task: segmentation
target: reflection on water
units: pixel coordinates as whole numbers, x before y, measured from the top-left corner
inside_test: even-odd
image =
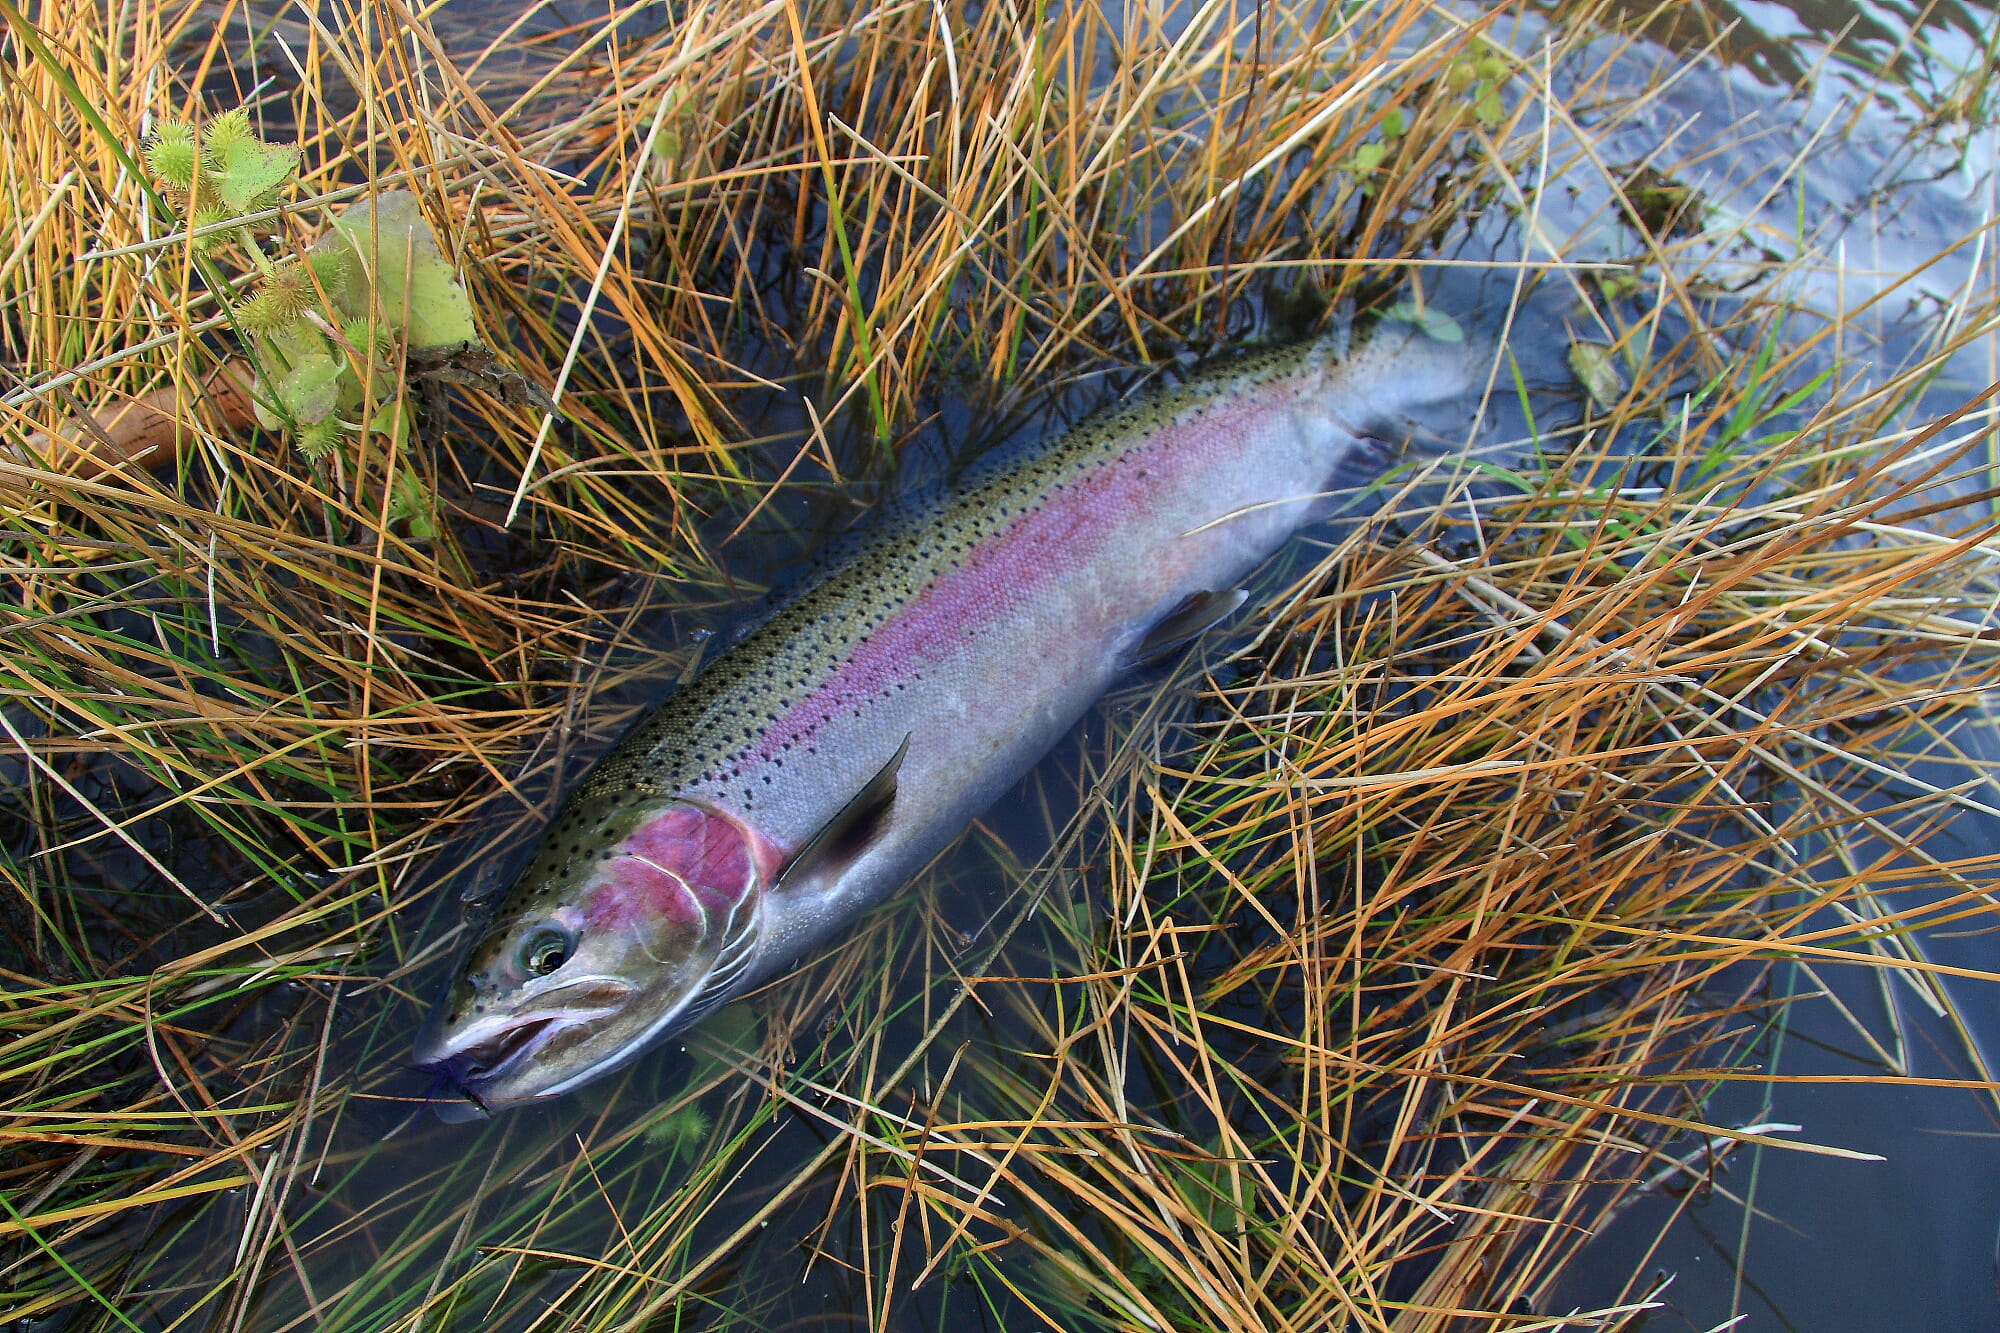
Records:
[[[1750,3],[1652,8],[1648,32],[1674,54],[1640,52],[1584,106],[1578,120],[1607,162],[1646,162],[1699,189],[1712,205],[1708,275],[1720,286],[1795,305],[1800,339],[1838,316],[1851,343],[1818,356],[1882,384],[1954,336],[1967,341],[1926,393],[1913,425],[1961,407],[2000,377],[1995,333],[1964,327],[1963,313],[1996,290],[1996,143],[1993,106],[1955,103],[1950,96],[1992,59],[1997,28],[1992,10],[1947,4],[1912,10],[1885,6]],[[1792,1123],[1802,1139],[1881,1154],[1886,1161],[1862,1164],[1741,1146],[1706,1179],[1667,1180],[1613,1224],[1570,1270],[1551,1312],[1653,1296],[1665,1306],[1646,1325],[1658,1329],[1999,1329],[2000,1115],[1991,1092],[1854,1084],[1723,1083],[1707,1105],[1712,1124]],[[1776,972],[1772,1016],[1743,1038],[1750,1062],[1781,1078],[1992,1079],[2000,1029],[2000,993],[1989,983],[1951,978],[1868,977],[1799,965]],[[1548,193],[1541,220],[1567,259],[1614,256],[1622,244],[1598,197]],[[1921,958],[1978,972],[2000,970],[2000,927],[1975,920],[1910,941]],[[2000,818],[1968,810],[1953,829],[1965,855],[2000,849]],[[1990,720],[1969,720],[1954,740],[1990,764],[2000,763],[2000,744]],[[1631,98],[1653,78],[1653,62],[1681,62],[1684,71],[1633,115]],[[1966,772],[1917,763],[1911,772],[1940,786],[1965,781]],[[1991,471],[1959,478],[1963,493],[1992,484]],[[1972,791],[1993,806],[2000,789],[1989,777]],[[1847,855],[1865,865],[1881,848],[1855,844]],[[1976,414],[1961,431],[1992,430]]]
[[[1867,99],[1893,104],[1903,118],[1947,120],[1970,109],[1949,107],[1947,93],[1961,85],[1960,74],[1992,59],[1992,17],[1989,6],[1957,3],[1863,5],[1836,0],[1746,1],[1733,4],[1698,2],[1663,6],[1616,0],[1608,7],[1661,47],[1686,60],[1706,59],[1744,71],[1765,88],[1790,89],[1825,79]]]

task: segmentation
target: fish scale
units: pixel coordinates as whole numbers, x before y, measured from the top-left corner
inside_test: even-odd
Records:
[[[913,875],[1059,738],[1131,659],[1241,601],[1231,591],[1298,526],[1326,508],[1317,492],[1360,462],[1383,462],[1370,430],[1467,391],[1468,350],[1388,322],[1349,352],[1341,335],[1221,360],[1029,448],[1007,450],[974,467],[956,490],[887,522],[816,574],[786,604],[709,664],[626,735],[568,797],[546,837],[468,957],[418,1050],[485,1106],[554,1095],[619,1066],[699,1013],[778,974]]]

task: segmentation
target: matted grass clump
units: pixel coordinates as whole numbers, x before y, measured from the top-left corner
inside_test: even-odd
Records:
[[[1948,1015],[1953,999],[1921,936],[1989,914],[1996,865],[1941,836],[1990,808],[1983,695],[1997,680],[1989,403],[1958,353],[1992,337],[1994,283],[1974,283],[1885,371],[1869,308],[1797,309],[1811,246],[1775,246],[1762,200],[1692,200],[1676,182],[1709,142],[1638,164],[1595,159],[1571,116],[1638,122],[1657,91],[1592,13],[1543,32],[1504,12],[1471,27],[1412,2],[1187,10],[728,3],[477,29],[376,0],[318,14],[181,3],[0,4],[0,403],[0,875],[0,1315],[78,1329],[777,1327],[837,1315],[870,1328],[1366,1329],[1615,1327],[1645,1301],[1575,1316],[1547,1307],[1564,1262],[1633,1194],[1697,1178],[1735,1142],[1844,1154],[1841,1144],[1711,1121],[1703,1103],[1786,1001],[1766,985],[1770,963],[1893,971]],[[1295,565],[1238,638],[1131,696],[925,881],[921,904],[876,913],[825,959],[603,1087],[481,1128],[435,1124],[405,1059],[460,916],[545,814],[554,789],[823,526],[976,416],[1006,416],[1092,375],[1307,322],[1326,306],[1398,302],[1487,338],[1490,422],[1376,496],[1381,512]],[[467,291],[489,368],[354,352],[404,426],[301,433],[254,424],[238,314],[260,268],[235,226],[273,255],[306,254],[339,208],[389,189],[412,191]],[[262,139],[300,148],[290,196],[194,238],[144,156],[154,125],[205,126],[239,104]],[[1538,230],[1545,182],[1579,186],[1624,253]],[[138,409],[160,422],[141,458],[113,434]],[[1986,90],[1969,78],[1939,114],[1981,115]],[[1883,1081],[1917,1080],[1876,1033]]]

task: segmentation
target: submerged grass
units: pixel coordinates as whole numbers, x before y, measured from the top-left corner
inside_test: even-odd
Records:
[[[1781,1009],[1772,966],[1875,969],[1950,1020],[1958,982],[1994,980],[1928,960],[1925,933],[1989,915],[1993,858],[1952,849],[1951,821],[1992,816],[1982,694],[1996,683],[1990,405],[1970,383],[1938,409],[1996,318],[1988,280],[1886,374],[1866,303],[1811,310],[1812,237],[1728,199],[1689,237],[1640,195],[1718,147],[1664,148],[1645,176],[1591,147],[1650,114],[1672,80],[1620,82],[1622,47],[1584,13],[1536,38],[1499,12],[1484,35],[1416,3],[1191,8],[732,3],[486,30],[382,0],[311,10],[146,2],[8,11],[0,93],[0,337],[15,378],[4,399],[0,949],[1,1307],[66,1328],[775,1327],[838,1312],[865,1326],[1241,1329],[1618,1327],[1646,1298],[1571,1318],[1548,1306],[1567,1258],[1635,1196],[1705,1179],[1734,1145],[1851,1150],[1710,1119],[1707,1103]],[[1519,430],[1456,474],[1424,480],[1267,600],[1254,643],[1200,676],[1191,715],[1149,686],[1042,786],[1050,850],[1027,865],[984,834],[928,882],[924,910],[880,912],[812,970],[605,1088],[474,1131],[421,1119],[422,1082],[399,1068],[466,886],[532,831],[562,774],[703,650],[690,627],[744,598],[745,532],[790,550],[832,483],[878,482],[967,400],[1003,415],[1082,374],[1222,343],[1292,307],[1446,291],[1471,269],[1499,274],[1494,414]],[[201,386],[233,346],[216,283],[247,267],[225,247],[202,259],[133,166],[153,118],[200,120],[239,102],[303,151],[301,196],[258,225],[307,245],[335,202],[390,185],[415,189],[468,282],[487,342],[558,400],[560,413],[429,388],[414,458],[349,445],[318,466],[207,414]],[[166,387],[187,433],[170,466],[90,468],[33,436]],[[429,541],[398,525],[389,478],[412,467],[444,517]],[[1549,371],[1570,339],[1607,347],[1608,390],[1585,393]],[[1556,182],[1584,182],[1603,206],[1565,238],[1540,221]],[[1915,1083],[1898,1034],[1854,1020],[1885,1081]],[[1537,237],[1512,266],[1467,240],[1498,216]],[[806,421],[772,431],[773,380],[805,384]],[[1628,238],[1619,261],[1566,262],[1590,227]],[[682,650],[641,625],[657,609],[675,614]],[[1969,1038],[1965,1087],[1994,1088]],[[1018,891],[981,897],[996,859]]]

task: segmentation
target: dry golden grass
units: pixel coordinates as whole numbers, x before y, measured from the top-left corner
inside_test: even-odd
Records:
[[[1988,912],[1994,864],[1932,850],[1986,778],[1956,747],[1998,672],[1983,405],[1935,423],[1911,406],[1932,371],[1991,330],[1992,304],[1962,306],[1922,363],[1875,383],[1849,373],[1839,320],[1796,339],[1763,287],[1720,301],[1698,244],[1633,232],[1642,299],[1614,302],[1565,265],[1524,278],[1503,324],[1533,317],[1532,284],[1570,284],[1634,384],[1578,426],[1416,492],[1269,601],[1247,654],[1205,677],[1187,723],[1150,687],[1090,740],[1081,777],[1046,779],[1056,846],[970,944],[952,894],[1007,850],[984,841],[930,883],[923,910],[879,913],[802,978],[710,1025],[693,1068],[663,1060],[553,1113],[474,1130],[407,1121],[423,1087],[400,1067],[465,881],[530,832],[572,756],[628,719],[639,683],[688,668],[645,622],[739,603],[746,531],[788,544],[793,495],[884,476],[945,400],[1017,405],[1079,373],[1224,342],[1298,283],[1316,303],[1447,281],[1474,212],[1520,207],[1545,169],[1603,189],[1613,219],[1642,212],[1606,162],[1544,159],[1567,112],[1545,69],[1611,57],[1556,29],[1550,62],[1508,56],[1411,1],[1178,11],[725,0],[652,32],[637,5],[550,37],[466,30],[392,0],[260,18],[234,4],[0,4],[0,343],[14,377],[0,407],[3,925],[0,1066],[5,1311],[86,1328],[621,1328],[805,1320],[800,1273],[835,1284],[868,1328],[1038,1315],[1062,1329],[1550,1329],[1553,1281],[1592,1229],[1706,1142],[1807,1146],[1705,1119],[1705,1094],[1741,1072],[1730,1034],[1769,1015],[1772,960],[1892,970],[1951,1005],[1921,935]],[[201,259],[132,157],[152,118],[206,118],[242,99],[305,152],[301,189],[259,229],[303,247],[334,206],[371,188],[412,188],[466,277],[487,343],[560,402],[560,419],[468,389],[436,392],[409,456],[356,444],[315,467],[270,436],[225,428],[200,391],[234,347],[217,284],[248,268],[227,246]],[[164,390],[189,434],[170,469],[89,466],[74,451],[10,446]],[[420,541],[391,512],[397,469],[414,469],[445,521]],[[771,380],[807,391],[807,428],[770,429]],[[1581,68],[1569,101],[1606,94]]]

